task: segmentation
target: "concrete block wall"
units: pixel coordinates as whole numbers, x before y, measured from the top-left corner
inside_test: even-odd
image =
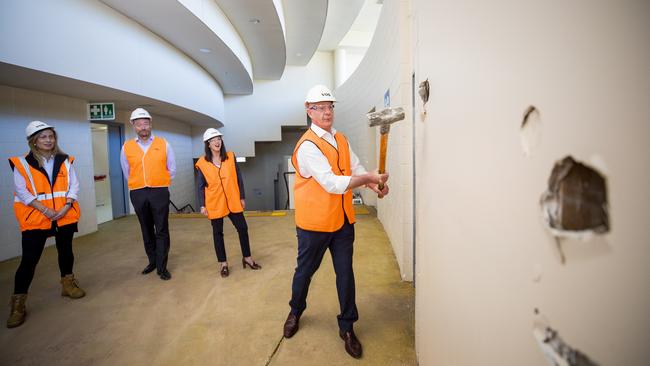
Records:
[[[385,1],[374,38],[364,58],[357,69],[346,82],[334,91],[338,100],[335,118],[335,127],[347,135],[354,151],[368,170],[376,169],[378,164],[379,128],[369,128],[365,115],[373,106],[380,110],[384,107],[384,95],[389,90],[391,107],[402,106],[406,112],[406,119],[392,125],[389,137],[387,170],[390,174],[389,185],[391,192],[386,198],[379,201],[373,191],[361,189],[365,204],[377,205],[379,218],[389,237],[404,280],[412,280],[413,270],[412,262],[413,244],[412,238],[413,226],[412,201],[413,177],[412,138],[410,38],[409,18],[410,14],[409,1]]]

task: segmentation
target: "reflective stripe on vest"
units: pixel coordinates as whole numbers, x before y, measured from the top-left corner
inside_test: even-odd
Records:
[[[59,191],[60,192],[55,192],[52,194],[49,193],[45,194],[40,194],[36,196],[37,201],[50,200],[53,198],[67,197],[67,192]],[[23,202],[17,197],[18,196],[14,197],[14,202]]]
[[[10,158],[14,166],[23,177],[26,183],[28,191],[35,196],[38,201],[46,207],[56,211],[61,209],[65,205],[70,187],[70,182],[69,175],[71,163],[75,159],[71,156],[64,160],[57,176],[50,182],[49,178],[39,170],[30,166],[24,157],[14,157]],[[22,231],[39,229],[46,230],[52,228],[52,222],[41,212],[33,207],[26,205],[18,199],[17,195],[14,192],[14,212],[18,222]],[[62,226],[78,222],[80,215],[79,206],[77,202],[73,202],[72,206],[63,218],[57,220],[57,225]]]
[[[166,142],[163,138],[155,137],[147,149],[146,154],[135,140],[128,140],[124,145],[124,152],[129,165],[129,169],[128,186],[130,190],[138,189],[146,187],[169,187],[171,180],[169,172],[167,168]]]
[[[334,174],[339,175],[351,176],[350,157],[349,147],[346,137],[338,131],[335,136],[337,144],[336,148],[323,139],[317,136],[310,128],[298,141],[292,156],[292,162],[296,170],[296,178],[294,186],[295,206],[295,215],[296,225],[303,230],[326,232],[335,232],[343,226],[345,215],[351,224],[355,222],[355,217],[352,202],[352,191],[349,190],[343,194],[336,194],[328,193],[313,177],[307,178],[300,175],[300,168],[297,161],[297,152],[300,145],[306,141],[310,141],[316,145],[327,159]]]
[[[221,162],[220,168],[207,161],[204,156],[198,159],[195,165],[202,173],[207,184],[205,188],[205,206],[208,213],[208,219],[214,219],[221,218],[231,213],[239,213],[244,211],[241,204],[239,186],[237,178],[235,157],[233,152],[227,152],[228,159]]]

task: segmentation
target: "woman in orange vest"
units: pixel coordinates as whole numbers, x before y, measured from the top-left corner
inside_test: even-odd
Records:
[[[237,230],[243,257],[242,262],[243,268],[249,267],[255,271],[263,268],[251,258],[247,224],[243,213],[245,206],[243,182],[233,152],[227,152],[222,140],[222,134],[216,129],[208,127],[203,136],[205,147],[205,156],[198,159],[195,166],[198,171],[199,182],[198,186],[199,194],[200,211],[210,219],[212,224],[214,245],[217,257],[221,266],[220,273],[222,277],[228,277],[229,271],[223,237],[223,218],[227,215]]]
[[[55,236],[62,287],[61,295],[75,299],[83,297],[85,293],[78,285],[72,272],[74,260],[72,241],[74,233],[78,231],[77,224],[80,214],[78,202],[79,183],[73,166],[74,158],[65,154],[58,146],[56,133],[54,127],[39,121],[33,121],[26,127],[26,135],[30,151],[27,155],[13,157],[9,159],[13,174],[15,190],[14,199],[14,210],[22,235],[22,257],[15,276],[14,293],[11,298],[11,310],[6,327],[13,328],[22,324],[26,316],[25,305],[28,289],[32,281],[36,267],[43,251],[46,239],[51,236]]]

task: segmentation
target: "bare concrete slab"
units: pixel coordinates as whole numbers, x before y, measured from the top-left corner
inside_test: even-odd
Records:
[[[260,272],[242,268],[237,233],[226,219],[225,238],[231,273],[227,279],[221,279],[214,251],[209,220],[201,218],[174,218],[170,220],[172,243],[169,264],[173,277],[171,281],[161,281],[155,273],[141,276],[140,272],[147,263],[137,220],[132,216],[101,224],[99,232],[75,239],[75,273],[88,296],[77,301],[61,297],[55,247],[46,248],[32,284],[27,302],[28,317],[24,325],[14,329],[0,328],[0,365],[333,365],[415,365],[414,336],[414,291],[412,284],[401,282],[398,269],[386,235],[379,221],[372,215],[358,216],[354,261],[360,319],[355,325],[355,330],[364,347],[364,358],[356,360],[347,355],[338,334],[336,316],[339,311],[331,258],[327,254],[312,282],[306,311],[303,315],[299,332],[292,339],[282,339],[282,327],[289,310],[290,286],[295,265],[296,239],[293,213],[283,216],[248,217],[253,257],[264,267]],[[8,299],[12,292],[14,275],[19,258],[0,263],[0,290]]]

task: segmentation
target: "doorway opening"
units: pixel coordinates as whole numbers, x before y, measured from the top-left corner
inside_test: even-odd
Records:
[[[96,205],[96,209],[97,223],[100,224],[126,215],[128,207],[126,183],[122,173],[120,162],[120,155],[121,147],[124,142],[124,129],[121,124],[109,122],[91,122],[91,127],[93,158],[93,170]]]

